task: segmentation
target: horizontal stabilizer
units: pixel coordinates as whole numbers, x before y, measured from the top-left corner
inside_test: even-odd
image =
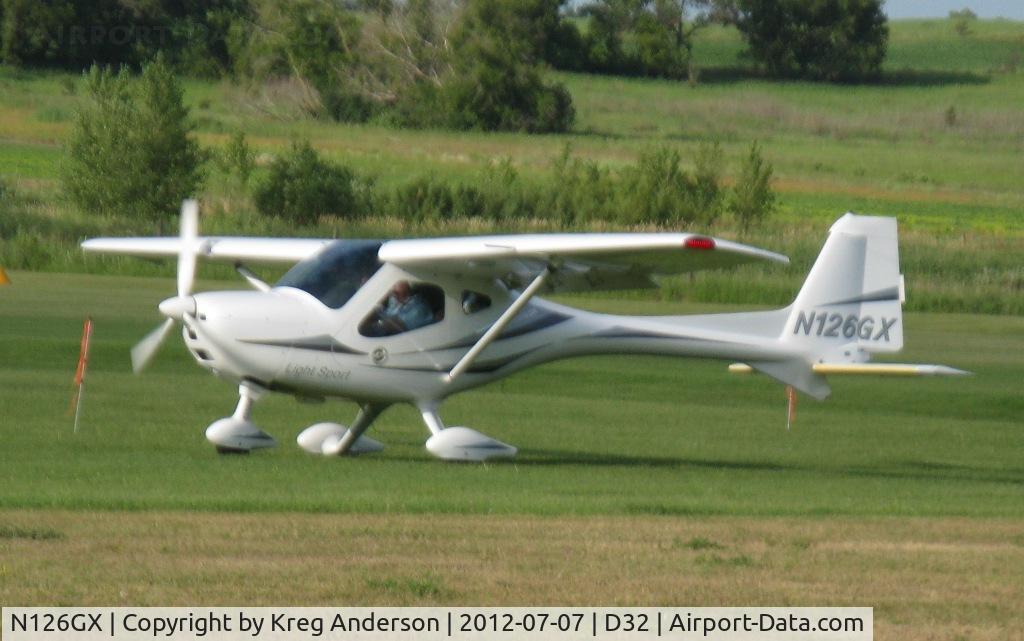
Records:
[[[812,366],[815,373],[826,375],[838,374],[843,375],[874,375],[897,376],[960,376],[971,375],[971,372],[942,365],[930,364],[867,363],[816,363]]]
[[[971,372],[942,365],[928,364],[870,363],[816,363],[812,365],[812,372],[821,375],[871,375],[894,376],[963,376],[972,375]],[[732,363],[728,369],[730,373],[744,374],[753,372],[755,368],[743,363]]]
[[[753,362],[749,365],[744,363],[735,363],[729,366],[729,373],[751,373],[757,370],[818,400],[823,400],[829,396],[831,391],[825,378],[819,373],[802,361],[797,360],[783,361]]]

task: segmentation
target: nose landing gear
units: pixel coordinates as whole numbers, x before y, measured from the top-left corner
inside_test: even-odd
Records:
[[[253,404],[267,391],[254,383],[246,381],[239,384],[239,401],[232,416],[217,420],[208,427],[205,433],[208,440],[215,445],[219,454],[246,454],[255,449],[271,448],[277,445],[276,440],[249,420]]]

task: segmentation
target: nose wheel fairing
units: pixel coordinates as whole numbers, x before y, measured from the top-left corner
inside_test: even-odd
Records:
[[[232,416],[220,419],[211,424],[206,431],[206,438],[215,445],[219,453],[247,453],[252,450],[270,448],[277,446],[276,440],[253,423],[250,419],[253,404],[267,391],[251,382],[244,382],[239,385],[239,401]]]

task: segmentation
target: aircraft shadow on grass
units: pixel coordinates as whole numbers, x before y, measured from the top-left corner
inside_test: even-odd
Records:
[[[650,456],[559,450],[524,449],[514,463],[518,467],[580,466],[587,467],[696,468],[741,471],[804,472],[836,477],[853,477],[932,481],[952,481],[978,483],[1024,485],[1024,468],[995,469],[975,466],[921,461],[898,461],[872,466],[827,467],[766,461],[733,460],[659,456]]]
[[[837,478],[841,477],[931,481],[941,481],[1024,486],[1024,468],[1009,468],[997,469],[958,464],[908,460],[883,463],[875,466],[845,466],[829,467],[768,461],[714,459],[665,456],[654,456],[528,448],[520,451],[520,456],[512,461],[494,461],[498,465],[514,465],[521,468],[542,468],[560,466],[608,468],[621,467],[667,469],[709,469],[760,472],[802,472]],[[401,461],[409,463],[428,462],[417,456],[393,456],[378,460]],[[416,443],[410,440],[407,445],[415,447]]]

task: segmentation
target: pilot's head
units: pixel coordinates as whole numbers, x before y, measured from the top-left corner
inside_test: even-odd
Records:
[[[403,302],[408,299],[411,293],[411,287],[408,281],[403,280],[396,283],[393,289],[394,296],[400,301]]]

